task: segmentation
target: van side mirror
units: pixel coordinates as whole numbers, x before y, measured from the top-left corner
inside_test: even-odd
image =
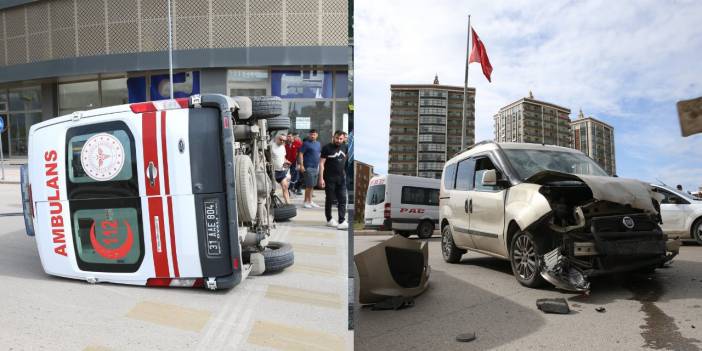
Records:
[[[493,186],[497,185],[497,180],[496,171],[493,169],[484,172],[482,178],[482,185],[485,186]]]

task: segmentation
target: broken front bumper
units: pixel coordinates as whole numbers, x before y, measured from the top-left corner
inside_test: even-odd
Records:
[[[590,287],[588,278],[609,274],[659,267],[669,261],[678,254],[681,243],[679,239],[670,240],[648,216],[635,214],[626,216],[608,216],[591,219],[590,232],[586,233],[566,234],[563,246],[545,254],[541,271],[542,277],[560,289],[575,291],[587,291]],[[625,227],[624,223],[628,224],[632,227]]]
[[[430,271],[428,263],[428,246],[426,242],[412,240],[396,235],[391,238],[356,255],[354,259],[358,272],[358,278],[360,282],[359,300],[361,304],[375,303],[391,297],[401,296],[406,297],[419,295],[427,288]]]

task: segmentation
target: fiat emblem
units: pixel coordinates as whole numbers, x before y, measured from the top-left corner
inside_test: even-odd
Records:
[[[634,228],[635,224],[634,220],[631,217],[625,216],[622,221],[623,225],[627,228],[630,229]]]

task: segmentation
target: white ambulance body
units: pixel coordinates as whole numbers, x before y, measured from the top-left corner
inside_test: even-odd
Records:
[[[233,120],[246,109],[229,97],[213,94],[181,99],[141,103],[103,108],[51,119],[32,126],[29,133],[28,169],[23,174],[23,193],[28,234],[34,234],[43,268],[48,274],[91,281],[154,286],[205,286],[211,289],[230,288],[245,278],[252,266],[242,256],[242,245],[248,233],[237,220],[234,173]]]
[[[366,196],[365,213],[365,228],[381,230],[392,230],[396,233],[406,237],[415,233],[421,238],[430,238],[439,222],[439,198],[440,180],[427,178],[397,175],[392,175],[378,176],[371,178]]]

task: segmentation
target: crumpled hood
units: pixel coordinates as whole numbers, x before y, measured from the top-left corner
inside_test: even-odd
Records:
[[[526,179],[525,182],[539,184],[543,185],[550,182],[559,181],[582,181],[589,187],[593,194],[593,198],[597,200],[608,201],[624,205],[629,205],[634,208],[640,209],[652,213],[658,213],[650,199],[662,200],[661,195],[652,191],[651,186],[644,182],[634,179],[604,176],[578,175],[571,174],[554,171],[546,170],[537,173]]]

